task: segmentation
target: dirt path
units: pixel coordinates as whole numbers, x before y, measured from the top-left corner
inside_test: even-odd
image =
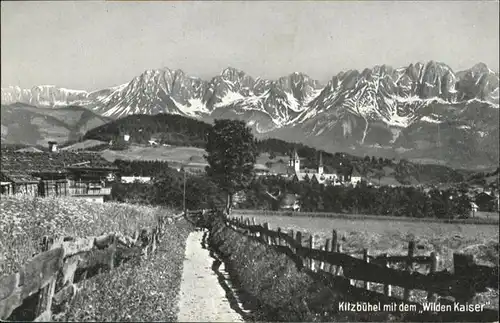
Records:
[[[219,283],[217,274],[211,269],[215,259],[210,256],[209,250],[203,248],[202,241],[204,232],[198,231],[189,234],[186,243],[186,247],[184,265],[180,290],[178,321],[183,322],[244,322],[240,314],[232,309],[226,297],[226,293]]]

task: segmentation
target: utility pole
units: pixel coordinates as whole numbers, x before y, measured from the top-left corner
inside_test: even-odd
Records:
[[[183,211],[185,214],[186,210],[186,171],[183,167]]]

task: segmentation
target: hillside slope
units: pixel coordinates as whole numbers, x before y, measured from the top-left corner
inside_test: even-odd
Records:
[[[38,145],[46,145],[47,141],[52,140],[60,143],[70,140],[77,140],[89,130],[109,122],[108,118],[100,116],[87,109],[77,106],[73,106],[52,109],[35,107],[25,104],[18,103],[10,105],[1,105],[1,133],[2,143],[16,143]]]

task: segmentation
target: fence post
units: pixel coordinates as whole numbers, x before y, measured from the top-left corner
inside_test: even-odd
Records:
[[[269,245],[270,243],[269,234],[268,236],[267,232],[263,234],[263,238],[266,244]],[[269,230],[269,225],[266,221],[263,226],[265,230]]]
[[[47,286],[40,290],[39,294],[39,298],[36,310],[36,318],[40,321],[51,321],[51,317],[52,315],[51,310],[53,298],[55,291],[55,287],[57,279],[59,272],[52,278],[50,282]],[[42,243],[42,253],[58,247],[62,243],[63,239],[61,238],[54,241],[54,239],[50,237],[44,236]]]
[[[310,249],[314,249],[314,234],[311,234],[309,238],[308,245],[308,246]],[[313,258],[309,258],[309,266],[312,271],[314,271],[315,263],[315,262]]]
[[[334,228],[332,231],[332,247],[331,251],[333,252],[337,252],[338,248],[337,232]]]
[[[384,294],[389,297],[391,296],[392,292],[392,288],[390,284],[384,284]],[[383,256],[385,259],[385,267],[388,268],[390,267],[389,263],[387,257],[388,259],[388,256],[386,252]]]
[[[267,240],[268,240],[268,245],[274,245],[274,238],[270,233],[270,232],[269,232]],[[267,229],[270,231],[272,230],[271,226],[268,222],[267,224]]]
[[[339,249],[337,232],[334,228],[332,231],[331,245],[332,243],[331,250],[333,252],[340,252]],[[339,265],[337,266],[330,264],[330,271],[334,271],[335,274],[337,274]]]
[[[436,252],[432,252],[431,255],[430,274],[432,274],[438,271],[438,256]],[[428,302],[435,302],[437,298],[435,293],[431,292],[428,292],[427,299]]]
[[[363,258],[366,263],[369,263],[370,261],[369,255],[369,251],[368,249],[364,249],[363,254]],[[364,281],[364,288],[368,290],[370,290],[370,282],[368,281]]]
[[[461,277],[461,281],[463,289],[459,291],[460,295],[453,295],[458,302],[463,303],[469,302],[474,296],[475,292],[474,284],[468,283],[468,280],[470,280],[471,269],[474,265],[474,255],[455,253],[453,254],[454,274],[457,276]]]
[[[296,254],[300,254],[300,248],[298,247],[302,247],[302,235],[301,231],[297,231],[296,234],[295,239],[297,243],[297,247],[295,251]],[[301,257],[302,259],[304,258],[302,257]]]
[[[342,267],[339,265],[337,265],[335,269],[335,276],[339,276],[341,272],[341,270],[343,274]],[[338,253],[342,253],[343,251],[342,245],[340,244],[338,244],[337,247],[337,251]]]
[[[319,268],[317,269],[323,271],[324,269],[325,263],[324,261],[320,261],[319,264]],[[325,251],[326,246],[321,246],[320,249],[321,251]]]
[[[279,246],[281,246],[281,229],[279,226],[277,230],[278,236],[276,240],[277,242],[278,247]]]
[[[330,250],[330,239],[326,239],[325,242],[324,251],[328,253]],[[321,269],[328,272],[330,272],[332,265],[328,263],[323,263],[323,266],[325,266]]]
[[[110,271],[114,269],[115,267],[115,260],[117,241],[118,240],[115,234],[114,236],[113,234],[110,248],[109,268]],[[156,249],[156,237],[154,234],[153,239],[154,248]]]
[[[414,240],[410,240],[408,244],[408,255],[407,262],[406,266],[408,271],[412,271],[413,267],[413,259],[415,248],[415,242]],[[404,291],[404,295],[403,299],[407,302],[410,298],[411,294],[411,290],[407,288],[405,288]]]

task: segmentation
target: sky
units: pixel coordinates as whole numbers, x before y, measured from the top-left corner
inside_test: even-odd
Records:
[[[209,79],[229,66],[240,69],[252,76],[273,79],[295,72],[302,72],[324,83],[340,71],[365,68],[385,64],[397,67],[431,60],[447,63],[454,71],[467,69],[479,62],[486,63],[491,70],[499,71],[499,1],[493,1],[292,1],[249,1],[243,2],[214,1],[206,2],[184,1],[125,2],[75,1],[1,1],[1,87],[10,85],[28,88],[38,85],[54,85],[73,89],[94,90],[126,83],[146,70],[160,68],[181,69],[189,75]]]

